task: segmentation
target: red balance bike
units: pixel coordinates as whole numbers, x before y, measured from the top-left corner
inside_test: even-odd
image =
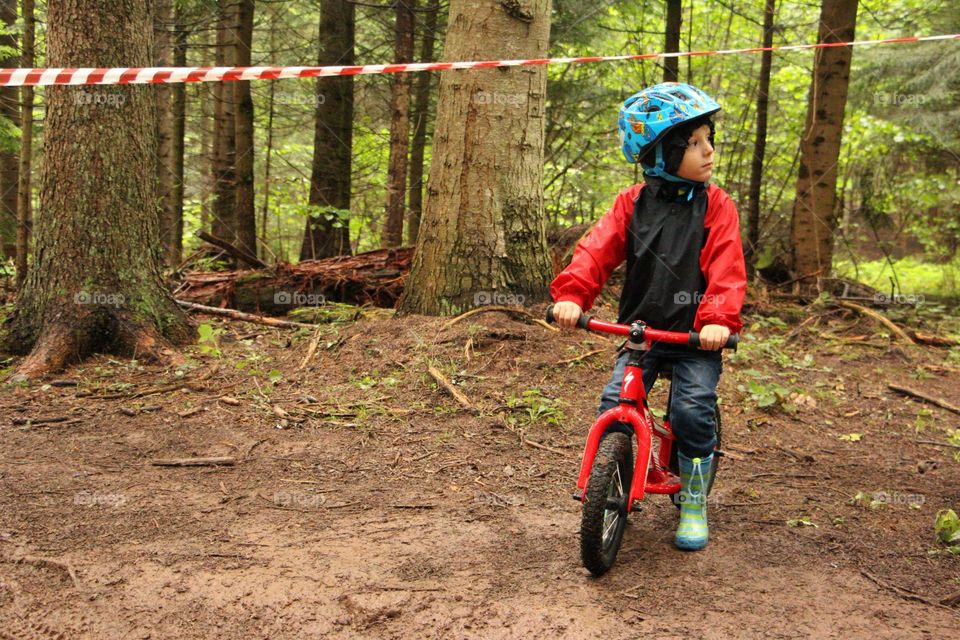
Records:
[[[642,378],[641,361],[644,351],[657,342],[699,347],[699,335],[695,332],[674,332],[651,329],[639,322],[628,325],[604,322],[583,314],[576,323],[579,328],[627,337],[626,349],[630,352],[625,368],[618,405],[600,414],[589,430],[574,497],[582,503],[581,530],[581,557],[584,565],[595,577],[604,574],[613,565],[621,543],[628,515],[647,494],[664,494],[675,496],[680,490],[679,467],[668,413],[658,425],[650,411]],[[717,450],[713,458],[714,472],[722,453],[720,449],[720,419],[719,409],[716,416],[717,432]],[[740,336],[732,334],[723,348],[736,349]],[[554,322],[553,305],[547,309],[547,322]],[[666,367],[661,367],[658,374],[667,378],[670,372]],[[632,432],[632,438],[624,431]]]

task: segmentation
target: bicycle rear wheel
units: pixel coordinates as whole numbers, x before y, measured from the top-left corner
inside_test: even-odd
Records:
[[[581,556],[584,566],[596,577],[608,571],[614,562],[621,543],[627,519],[627,509],[632,478],[633,451],[630,439],[625,433],[613,432],[606,435],[600,444],[585,491],[581,520]]]

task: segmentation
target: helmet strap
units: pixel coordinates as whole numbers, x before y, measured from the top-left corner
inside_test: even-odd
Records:
[[[692,201],[696,187],[703,187],[705,183],[700,183],[676,176],[665,171],[665,163],[663,155],[662,141],[655,146],[655,165],[645,169],[644,174],[648,176],[658,177],[671,182],[678,183],[684,183],[690,186],[687,195],[687,201]]]

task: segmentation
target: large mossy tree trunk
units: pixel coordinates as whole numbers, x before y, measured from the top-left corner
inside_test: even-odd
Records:
[[[155,87],[147,84],[80,87],[57,86],[47,88],[43,171],[41,179],[35,258],[17,300],[6,342],[10,351],[30,354],[18,365],[17,378],[33,378],[56,371],[96,350],[170,362],[179,360],[171,347],[192,337],[191,327],[163,284],[155,173],[157,145],[155,124],[157,115]],[[64,0],[48,5],[48,63],[54,67],[84,67],[150,66],[152,59],[152,3],[148,0]]]
[[[438,315],[456,313],[478,304],[501,300],[530,303],[545,300],[552,269],[546,243],[543,192],[543,169],[545,70],[541,65],[511,68],[444,72],[441,79],[435,135],[424,211],[413,264],[400,305],[402,311]],[[545,57],[549,45],[551,0],[529,0],[506,2],[495,0],[452,0],[443,57],[447,60],[521,59]]]
[[[800,148],[800,164],[791,227],[792,268],[802,289],[813,289],[819,278],[829,277],[831,271],[834,240],[837,224],[837,171],[852,55],[852,47],[830,47],[816,50],[805,126]],[[818,43],[845,42],[854,40],[858,0],[822,0]]]

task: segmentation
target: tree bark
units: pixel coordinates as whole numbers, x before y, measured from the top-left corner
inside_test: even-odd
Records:
[[[830,47],[816,50],[804,134],[800,146],[800,165],[791,228],[792,268],[795,276],[800,277],[800,287],[810,289],[816,282],[815,272],[821,277],[829,276],[832,265],[833,239],[837,221],[836,204],[837,163],[839,155],[852,52],[851,47]],[[858,0],[822,0],[818,42],[842,42],[854,39]]]
[[[435,137],[424,214],[412,267],[399,308],[407,312],[434,314],[458,313],[473,305],[496,301],[504,294],[523,304],[545,300],[552,269],[546,244],[543,193],[543,165],[545,73],[543,67],[521,67],[446,73],[441,78]],[[549,45],[551,0],[528,0],[522,3],[493,0],[452,0],[444,56],[447,60],[520,59],[545,57]]]
[[[214,86],[213,94],[214,102],[214,139],[213,170],[214,196],[211,227],[214,235],[231,241],[235,240],[236,177],[235,170],[235,105],[234,88],[237,82],[216,82]],[[233,42],[236,0],[219,0],[215,59],[216,67],[235,66],[235,48]]]
[[[6,343],[11,351],[30,354],[19,364],[16,378],[34,378],[56,370],[95,351],[128,354],[139,358],[178,361],[169,343],[186,340],[193,334],[186,319],[162,283],[155,181],[143,177],[154,175],[156,150],[156,88],[145,84],[83,87],[51,86],[46,89],[45,151],[41,186],[36,258],[19,293]],[[48,5],[47,59],[52,68],[148,66],[152,63],[152,3],[147,0],[63,0]]]
[[[21,113],[21,142],[20,149],[17,204],[16,272],[17,288],[21,287],[26,279],[32,219],[32,187],[31,174],[32,168],[34,88],[24,86],[21,91],[22,102]],[[22,56],[21,64],[25,67],[32,68],[34,63],[35,29],[34,0],[23,0],[22,11],[24,24]]]
[[[748,271],[753,274],[756,257],[760,250],[759,243],[760,217],[760,191],[766,142],[770,79],[772,60],[772,51],[761,52],[761,66],[758,86],[756,132],[749,187],[748,202],[748,245],[745,252]],[[762,44],[763,48],[771,48],[772,42],[775,0],[765,0]]]
[[[165,216],[172,231],[172,235],[166,248],[166,261],[168,265],[175,266],[179,264],[182,258],[183,230],[184,226],[183,213],[185,184],[184,179],[185,130],[186,126],[186,86],[183,82],[172,85],[172,107],[173,129],[171,168],[173,187],[171,197],[165,210]],[[187,67],[187,32],[183,4],[177,1],[174,12],[174,22],[175,28],[173,48],[173,61],[175,67]]]
[[[411,115],[414,128],[411,142],[407,236],[407,244],[411,246],[415,245],[418,237],[422,213],[424,162],[428,123],[430,116],[430,95],[434,73],[421,72],[415,75],[414,86],[414,104]],[[434,58],[434,43],[437,36],[437,27],[439,12],[439,1],[431,0],[427,13],[424,26],[421,30],[421,53],[420,58],[422,62],[432,62]]]
[[[249,81],[234,82],[235,118],[235,168],[236,178],[235,211],[235,244],[253,255],[257,255],[256,224],[254,193],[254,110]],[[235,47],[235,65],[240,66],[251,66],[252,41],[254,18],[254,0],[237,0]]]
[[[0,118],[4,119],[0,143],[0,249],[3,258],[16,258],[17,214],[17,200],[19,177],[19,160],[17,136],[15,132],[20,123],[18,87],[12,86],[0,87]],[[15,26],[17,15],[17,0],[0,0],[0,19],[8,32]],[[0,37],[0,47],[7,47],[17,50],[17,36],[9,33]],[[1,68],[17,68],[20,62],[19,56],[13,54],[0,61]]]
[[[354,86],[354,76],[319,78],[316,84],[316,101],[314,143],[309,202],[315,214],[307,218],[300,254],[300,260],[316,259],[350,254],[349,219],[339,213],[349,211],[351,204],[351,169]],[[355,5],[349,0],[322,0],[320,11],[320,47],[318,65],[354,65]]]
[[[682,0],[666,0],[665,39],[665,52],[679,52],[682,17]],[[663,58],[664,73],[662,78],[666,82],[678,82],[679,58],[675,57]]]
[[[390,144],[387,183],[386,222],[382,238],[383,247],[395,247],[402,245],[405,211],[407,170],[408,166],[410,107],[410,91],[411,81],[410,74],[395,74],[392,81]],[[397,63],[412,63],[413,51],[414,11],[416,0],[395,0],[396,15],[395,32],[395,59]]]

